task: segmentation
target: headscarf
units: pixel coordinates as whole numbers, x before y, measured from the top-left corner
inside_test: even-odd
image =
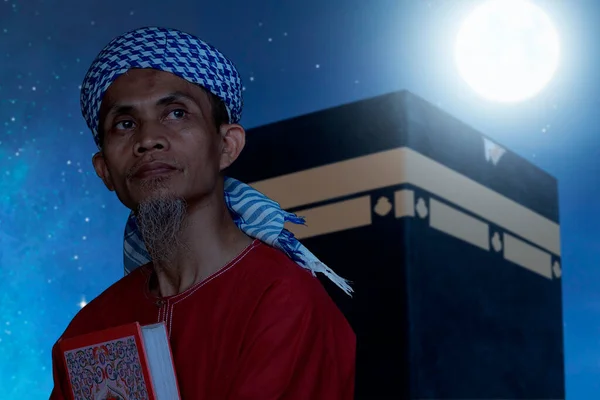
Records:
[[[239,122],[243,106],[241,78],[233,63],[214,47],[192,35],[178,30],[156,27],[144,27],[126,33],[113,39],[99,54],[90,67],[84,79],[81,91],[81,107],[83,116],[93,135],[96,144],[101,151],[99,131],[99,113],[103,98],[110,85],[121,75],[133,68],[158,70],[168,72],[202,87],[222,100],[227,110],[230,124]],[[279,204],[250,186],[230,177],[225,177],[224,188],[225,202],[236,225],[246,234],[282,251],[300,266],[308,270],[314,275],[319,271],[350,296],[353,291],[348,282],[339,276],[321,261],[296,239],[292,233],[284,228],[284,223],[305,224],[303,218],[282,209]],[[152,260],[146,248],[133,212],[131,212],[126,224],[124,236],[124,260],[125,274]]]

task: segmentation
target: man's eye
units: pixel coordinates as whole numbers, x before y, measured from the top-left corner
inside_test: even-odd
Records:
[[[120,121],[115,125],[115,129],[121,130],[125,130],[132,129],[134,125],[133,121],[129,120],[122,120],[124,121]]]
[[[175,109],[169,113],[169,117],[171,117],[175,119],[180,119],[185,117],[187,113],[185,110],[181,109]]]

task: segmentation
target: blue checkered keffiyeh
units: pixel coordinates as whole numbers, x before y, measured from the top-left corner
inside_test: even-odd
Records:
[[[100,105],[108,87],[121,75],[132,68],[148,68],[172,73],[188,81],[201,86],[221,99],[227,108],[230,123],[239,122],[242,109],[242,89],[240,76],[231,61],[215,48],[194,36],[177,30],[155,27],[145,27],[124,34],[112,40],[100,53],[89,68],[82,85],[81,98],[82,113],[99,149],[101,148],[98,132]],[[281,209],[279,204],[247,185],[227,176],[225,180],[225,200],[235,223],[246,234],[282,251],[299,265],[314,273],[321,272],[348,294],[352,294],[352,289],[347,282],[319,260],[284,227],[285,221],[303,225],[304,219]],[[126,274],[134,269],[151,261],[136,223],[135,216],[131,213],[126,225],[124,240],[124,261]]]
[[[104,95],[112,82],[130,69],[136,68],[145,69],[154,69],[172,73],[190,82],[200,85],[224,101],[229,115],[229,123],[237,123],[241,117],[242,105],[242,88],[241,79],[233,63],[214,47],[189,34],[177,30],[155,27],[146,27],[129,32],[113,39],[100,53],[89,68],[82,85],[80,102],[83,116],[88,126],[92,131],[96,145],[100,148],[98,131],[100,106]]]

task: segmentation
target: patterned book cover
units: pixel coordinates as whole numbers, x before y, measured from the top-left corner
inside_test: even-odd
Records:
[[[61,341],[61,347],[72,393],[73,400],[154,400],[155,396],[150,377],[146,356],[142,342],[141,327],[136,323],[96,332]]]

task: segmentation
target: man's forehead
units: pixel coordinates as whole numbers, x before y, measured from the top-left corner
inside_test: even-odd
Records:
[[[116,106],[125,106],[134,107],[137,105],[144,105],[148,103],[159,105],[175,100],[192,101],[198,103],[201,107],[208,99],[208,94],[203,88],[177,76],[168,72],[148,69],[134,69],[120,76],[109,86],[103,99],[101,108],[103,111]]]

